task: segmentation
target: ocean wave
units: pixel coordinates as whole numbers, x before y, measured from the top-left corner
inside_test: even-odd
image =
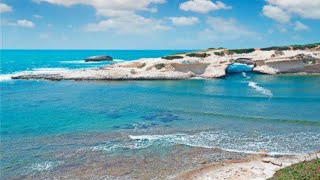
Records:
[[[137,141],[132,141],[116,143],[114,142],[100,145],[89,148],[93,151],[102,151],[111,152],[120,149],[142,149],[150,147],[152,144],[153,146],[153,142],[149,142],[144,140],[135,140]]]
[[[59,164],[49,161],[44,161],[46,162],[32,164],[31,167],[32,170],[35,171],[45,171],[49,170],[58,165]]]
[[[60,63],[65,64],[83,64],[88,63],[83,60],[72,60],[70,61],[60,61]]]
[[[250,79],[252,77],[247,76],[246,72],[242,72],[242,76],[246,79]]]
[[[0,82],[9,81],[13,80],[11,79],[12,75],[13,74],[0,74]]]
[[[256,82],[249,81],[248,84],[248,86],[253,88],[254,89],[259,93],[269,97],[272,97],[273,95],[273,94],[269,89],[261,87],[262,86],[258,86]]]
[[[121,59],[113,59],[113,61],[118,62],[122,62],[126,60]]]
[[[93,151],[102,151],[111,152],[123,149],[144,149],[152,146],[161,147],[166,147],[176,145],[178,144],[185,145],[192,147],[207,148],[215,148],[230,152],[234,152],[250,154],[264,154],[266,150],[268,155],[288,155],[303,154],[313,152],[320,148],[320,134],[311,132],[286,134],[278,135],[280,134],[269,135],[265,134],[255,135],[237,132],[211,131],[207,131],[194,134],[176,134],[154,135],[129,135],[130,140],[119,141],[117,142],[111,142],[93,147],[90,149]]]
[[[29,70],[16,72],[9,74],[0,74],[0,82],[10,81],[12,80],[12,76],[26,75],[29,74],[43,74],[41,73],[50,74],[55,74],[60,73],[65,71],[69,71],[71,69],[63,68],[35,68],[31,70]]]
[[[320,148],[320,134],[314,133],[298,133],[282,135],[267,135],[251,136],[244,134],[232,132],[214,132],[201,132],[193,135],[183,134],[154,135],[128,135],[133,141],[142,142],[140,141],[150,144],[158,144],[160,143],[169,145],[180,144],[187,145],[193,147],[212,148],[216,148],[227,151],[232,152],[246,153],[253,154],[261,154],[260,150],[267,150],[269,155],[275,155],[302,154],[311,152],[316,150]],[[305,148],[308,146],[309,148]]]

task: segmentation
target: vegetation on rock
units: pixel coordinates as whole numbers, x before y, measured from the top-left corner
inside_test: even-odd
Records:
[[[210,56],[210,54],[204,53],[190,53],[185,55],[189,57],[193,57],[204,58]]]
[[[262,51],[279,50],[277,51],[290,50],[303,50],[315,48],[319,46],[320,46],[320,43],[312,43],[314,44],[298,45],[282,46],[276,46],[264,48],[261,48]]]
[[[222,47],[218,47],[220,48],[208,48],[207,51],[217,50],[221,49],[225,49]]]
[[[254,52],[256,50],[253,48],[250,48],[246,49],[231,49],[228,51],[232,54],[241,54]]]
[[[318,47],[320,44],[320,43],[313,43],[315,44],[300,45],[292,45],[292,49],[295,50],[304,50]]]
[[[220,56],[224,56],[226,54],[222,51],[220,52],[214,52],[215,55]]]
[[[320,159],[317,159],[312,161],[306,162],[298,163],[280,170],[276,172],[276,174],[271,178],[268,180],[319,180],[320,178]]]
[[[160,64],[156,64],[154,67],[159,70],[160,69],[164,68],[165,66],[165,64],[161,63]]]
[[[259,50],[265,51],[269,51],[273,50],[280,51],[288,50],[292,49],[288,46],[274,46],[272,47],[262,48]]]
[[[175,55],[172,55],[168,56],[162,57],[162,59],[170,60],[177,59],[181,59],[184,57],[182,56]]]

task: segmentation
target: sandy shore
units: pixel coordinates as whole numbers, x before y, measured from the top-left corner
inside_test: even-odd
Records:
[[[255,180],[260,179],[262,180],[270,178],[279,170],[283,168],[287,167],[300,162],[309,161],[320,158],[320,152],[315,153],[300,155],[288,155],[275,157],[261,154],[259,155],[251,155],[241,160],[229,160],[217,163],[214,163],[201,168],[181,173],[172,179],[182,179],[213,180],[219,180],[223,179],[234,180]]]

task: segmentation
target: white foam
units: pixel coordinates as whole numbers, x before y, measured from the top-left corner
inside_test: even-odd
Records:
[[[250,135],[232,132],[201,132],[193,135],[181,134],[153,135],[144,135],[136,136],[130,135],[129,138],[137,142],[147,142],[152,145],[153,144],[172,145],[177,144],[181,144],[190,146],[194,147],[211,148],[218,148],[226,151],[253,154],[263,154],[263,152],[259,152],[260,149],[264,149],[269,150],[268,154],[273,155],[286,155],[301,154],[309,152],[306,148],[300,148],[305,146],[304,142],[312,142],[311,146],[316,149],[319,145],[320,141],[320,135],[312,133],[298,133],[283,135],[266,135],[262,134],[259,136],[254,136],[254,137]]]
[[[118,59],[113,59],[113,61],[118,62],[122,62],[126,60]]]
[[[9,74],[0,74],[0,82],[11,81],[13,76],[25,75],[32,74],[57,74],[63,72],[68,71],[71,69],[63,68],[35,68],[31,70],[17,72]]]
[[[136,140],[138,141],[131,142],[127,142],[111,144],[102,145],[96,146],[91,148],[92,151],[102,151],[111,152],[118,149],[143,149],[149,147],[154,143],[150,141],[140,140]]]
[[[262,86],[258,86],[256,82],[249,81],[248,84],[248,86],[253,88],[254,89],[259,93],[265,95],[269,97],[272,97],[273,95],[271,91],[269,89],[261,87]]]
[[[246,72],[242,72],[242,76],[246,78],[246,79],[250,79],[252,77],[247,76]]]
[[[9,81],[13,80],[11,79],[12,75],[13,74],[0,74],[0,82]]]
[[[88,63],[83,60],[72,60],[70,61],[60,61],[60,63],[65,64],[81,64]]]
[[[40,163],[36,163],[32,165],[31,164],[31,169],[35,171],[46,171],[51,169],[54,165],[54,163],[49,161],[47,161]]]

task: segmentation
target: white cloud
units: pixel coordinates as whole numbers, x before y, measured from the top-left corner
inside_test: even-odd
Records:
[[[9,5],[2,3],[0,3],[0,13],[12,12],[12,7],[9,6]]]
[[[95,32],[102,31],[111,31],[109,30],[119,33],[140,34],[157,31],[167,30],[170,28],[167,26],[163,25],[162,21],[157,20],[148,18],[145,18],[141,16],[135,15],[131,15],[133,16],[117,17],[113,17],[106,20],[101,21],[97,23],[88,24],[86,28],[84,29],[87,31]]]
[[[108,17],[108,19],[95,23],[88,24],[85,28],[86,31],[108,31],[112,30],[117,33],[141,33],[149,31],[147,30],[153,31],[167,29],[168,27],[164,26],[161,21],[150,18],[146,18],[137,14],[138,11],[144,11],[153,13],[157,11],[156,5],[162,4],[166,2],[165,0],[33,0],[39,2],[45,2],[53,4],[65,6],[67,7],[80,4],[85,5],[91,6],[95,8],[97,15]]]
[[[143,11],[156,12],[157,10],[155,6],[149,7],[152,5],[161,4],[165,3],[165,0],[35,0],[33,1],[40,2],[47,2],[53,4],[61,5],[63,6],[67,6],[67,7],[79,4],[88,5],[94,7],[96,10],[98,15],[106,16],[110,17],[119,16],[129,16],[134,15],[136,11]]]
[[[189,26],[199,23],[199,19],[196,17],[170,17],[169,19],[171,20],[174,25],[179,26]]]
[[[191,11],[201,13],[208,13],[209,11],[213,11],[221,9],[231,9],[231,7],[226,5],[220,1],[215,2],[215,3],[210,0],[190,0],[180,4],[180,9],[186,11]]]
[[[277,21],[281,23],[286,23],[290,21],[290,16],[280,8],[276,6],[271,5],[267,5],[263,7],[263,14],[268,17]]]
[[[302,18],[313,19],[320,19],[320,0],[267,0],[265,1],[269,4],[264,6],[263,11],[264,15],[265,15],[280,22],[283,22],[293,16],[297,16]],[[271,13],[272,9],[278,14],[276,15],[272,15]],[[265,9],[267,9],[267,13],[265,13]]]
[[[37,19],[42,19],[43,17],[43,16],[36,14],[34,14],[33,17]]]
[[[32,22],[28,20],[24,19],[22,20],[18,20],[16,23],[17,27],[18,26],[24,27],[31,28],[35,27],[35,24]]]
[[[254,32],[247,29],[247,28],[240,24],[234,19],[227,19],[219,17],[209,17],[207,20],[208,28],[201,32],[201,35],[209,38],[212,40],[216,40],[220,39],[227,40],[233,40],[242,38],[247,37],[252,37],[257,38],[258,34]]]
[[[304,24],[299,21],[296,21],[294,24],[295,27],[294,28],[295,31],[304,31],[309,29],[309,27],[308,26]]]

